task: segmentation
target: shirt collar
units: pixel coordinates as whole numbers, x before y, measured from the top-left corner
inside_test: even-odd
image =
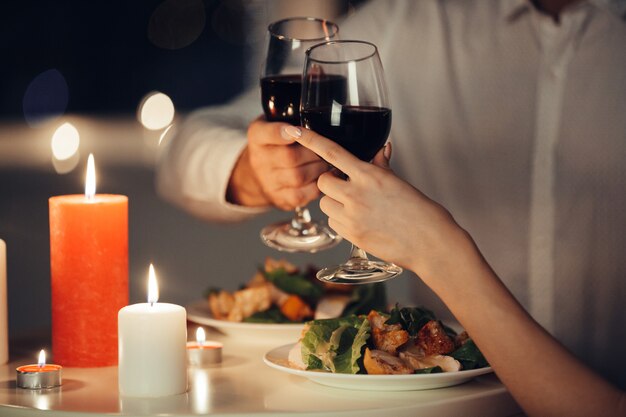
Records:
[[[508,21],[512,21],[529,11],[534,7],[531,2],[531,0],[501,0],[501,9],[503,18]],[[599,8],[611,11],[621,17],[626,17],[626,0],[583,0],[579,3],[586,3],[591,4]]]

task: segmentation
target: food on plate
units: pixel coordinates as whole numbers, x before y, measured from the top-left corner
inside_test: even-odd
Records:
[[[313,320],[306,323],[299,340],[290,351],[288,357],[289,366],[296,369],[352,374],[394,375],[451,372],[485,367],[489,364],[466,332],[459,334],[439,321],[431,311],[417,307],[400,307],[396,305],[389,313],[373,309],[366,315],[354,315],[337,318]]]
[[[383,309],[387,306],[384,284],[374,284],[355,286],[322,283],[315,278],[316,268],[301,269],[287,261],[268,258],[244,287],[236,291],[211,288],[207,293],[207,301],[212,314],[215,319],[237,322],[270,323],[300,323],[312,319],[329,319],[346,315],[365,314],[374,309]]]

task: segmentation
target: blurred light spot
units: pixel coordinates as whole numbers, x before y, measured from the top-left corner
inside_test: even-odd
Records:
[[[183,48],[189,45],[198,39],[204,29],[206,21],[206,14],[202,0],[166,0],[157,7],[152,14],[148,26],[147,35],[149,40],[156,46],[165,49],[173,50]]]
[[[74,170],[77,166],[80,160],[80,152],[76,152],[73,156],[68,159],[62,160],[57,159],[53,156],[51,157],[52,163],[56,173],[61,174],[66,174]]]
[[[202,414],[206,414],[210,413],[212,406],[212,393],[214,390],[211,385],[210,377],[207,371],[203,369],[192,369],[191,376],[192,409],[195,413]]]
[[[144,98],[139,106],[139,120],[145,128],[152,130],[159,130],[169,125],[173,120],[175,112],[174,106],[172,100],[166,95],[159,92],[151,93]]]
[[[159,139],[158,144],[160,146],[162,142],[168,133],[174,125],[172,124],[171,124],[162,132]]]
[[[80,139],[79,138],[79,134],[76,128],[71,123],[65,123],[58,128],[57,128],[52,137],[51,146],[54,158],[60,160],[65,160],[70,158],[77,153],[79,146]]]
[[[35,408],[41,410],[50,410],[50,400],[47,395],[36,395],[34,398],[35,404]]]
[[[23,99],[23,111],[26,122],[32,127],[36,127],[40,125],[45,121],[62,116],[67,108],[69,93],[66,81],[62,74],[56,69],[50,69],[38,75],[31,81],[26,90]]]

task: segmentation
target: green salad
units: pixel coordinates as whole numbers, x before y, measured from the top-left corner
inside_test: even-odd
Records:
[[[212,315],[216,319],[238,322],[261,323],[301,323],[312,319],[333,318],[351,315],[367,314],[371,309],[384,309],[387,303],[385,288],[383,283],[355,286],[351,286],[323,283],[315,278],[316,267],[300,268],[286,261],[267,258],[248,282],[236,291],[232,291],[211,287],[205,293]]]
[[[458,334],[452,329],[442,324],[429,309],[417,307],[402,307],[397,306],[388,313],[373,309],[366,315],[361,314],[332,319],[313,320],[306,323],[302,337],[289,354],[290,365],[296,368],[350,374],[407,374],[449,372],[486,367],[488,363],[474,342],[465,332]]]

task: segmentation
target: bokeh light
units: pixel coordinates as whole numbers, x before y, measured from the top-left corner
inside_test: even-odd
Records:
[[[156,46],[164,49],[168,49],[172,50],[184,48],[198,39],[204,29],[206,22],[206,12],[202,0],[166,0],[156,8],[151,16],[148,26],[147,35],[149,40]]]
[[[58,128],[57,128],[52,137],[51,146],[54,158],[61,161],[69,159],[77,153],[80,141],[79,134],[76,128],[70,123],[65,123]]]
[[[66,81],[62,74],[56,69],[50,69],[36,76],[30,83],[26,89],[22,102],[24,119],[32,127],[39,127],[42,123],[58,117],[62,116],[66,110],[69,98],[68,86]]]
[[[159,138],[158,145],[160,146],[174,125],[172,124],[171,124],[162,132]]]
[[[174,104],[168,96],[160,92],[155,92],[147,95],[140,104],[138,110],[139,120],[144,127],[151,130],[160,130],[171,124],[173,120],[175,112]]]

